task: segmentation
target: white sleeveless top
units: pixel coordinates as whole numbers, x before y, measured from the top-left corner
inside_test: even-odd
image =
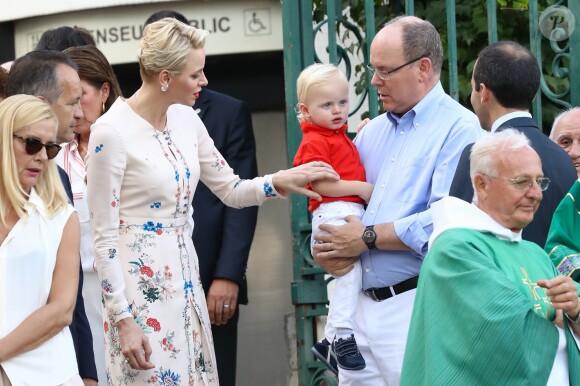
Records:
[[[4,337],[13,330],[26,318],[35,311],[46,304],[51,287],[58,249],[62,237],[64,226],[75,209],[69,205],[51,218],[45,213],[43,204],[36,192],[32,189],[27,209],[28,217],[18,221],[0,246],[0,337]],[[14,386],[35,385],[53,386],[62,384],[78,373],[75,352],[70,331],[67,326],[51,339],[34,349],[16,356],[0,363],[6,374]]]

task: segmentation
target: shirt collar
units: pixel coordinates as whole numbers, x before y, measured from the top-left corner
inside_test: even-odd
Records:
[[[491,233],[499,239],[514,242],[518,242],[522,240],[521,232],[514,232],[497,222],[490,216],[475,205],[454,197],[449,196],[441,199],[431,206],[432,211],[433,231],[429,243],[430,247],[437,237],[442,234],[445,230],[456,228],[460,228],[471,229],[485,233]]]
[[[346,133],[347,125],[345,124],[339,129],[335,130],[322,127],[309,122],[301,122],[300,125],[303,133],[314,132],[320,134],[324,136],[330,136],[339,133]]]
[[[34,211],[38,212],[41,216],[45,218],[47,217],[46,213],[44,209],[44,204],[42,200],[34,188],[32,186],[28,201],[25,205],[26,212],[30,214],[33,210]]]
[[[445,94],[442,86],[439,80],[436,85],[409,111],[401,116],[387,111],[387,116],[393,125],[397,126],[401,119],[408,115],[413,115],[415,123],[420,122],[423,116],[428,110],[432,109],[435,100]]]
[[[509,120],[517,118],[527,117],[528,118],[532,118],[531,114],[529,112],[525,111],[516,111],[504,115],[497,119],[493,124],[491,128],[492,133],[496,131],[501,125]]]

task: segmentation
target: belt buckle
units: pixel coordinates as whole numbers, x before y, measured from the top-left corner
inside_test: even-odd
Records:
[[[376,297],[375,290],[377,288],[371,288],[364,290],[364,291],[367,296],[368,296],[373,300],[378,302],[379,301],[380,301],[377,296]]]

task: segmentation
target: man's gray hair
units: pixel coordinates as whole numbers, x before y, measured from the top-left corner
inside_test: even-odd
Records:
[[[8,75],[6,82],[4,91],[7,97],[19,94],[23,94],[43,97],[51,104],[57,101],[63,91],[61,83],[57,73],[57,66],[62,65],[68,66],[76,71],[78,66],[64,53],[57,51],[45,50],[47,51],[32,51],[15,60]]]
[[[558,114],[555,118],[552,125],[551,131],[549,137],[552,141],[556,142],[556,137],[555,139],[556,132],[556,128],[560,120],[566,116],[571,112],[580,110],[580,107],[572,107],[570,108],[565,110]]]
[[[531,149],[530,141],[524,134],[512,128],[486,135],[475,142],[471,150],[470,159],[470,176],[475,193],[474,178],[476,174],[482,174],[490,176],[497,176],[498,172],[498,165],[500,160],[505,156],[507,152],[519,150],[527,147]],[[478,196],[475,196],[473,201],[476,202]]]

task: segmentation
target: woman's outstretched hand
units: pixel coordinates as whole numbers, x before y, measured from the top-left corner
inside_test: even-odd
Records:
[[[289,169],[280,171],[272,175],[272,180],[274,187],[281,195],[286,197],[291,193],[300,194],[317,200],[321,200],[321,196],[317,193],[306,188],[307,184],[313,181],[322,180],[326,180],[335,181],[339,180],[339,176],[330,165],[320,161],[314,161]]]

